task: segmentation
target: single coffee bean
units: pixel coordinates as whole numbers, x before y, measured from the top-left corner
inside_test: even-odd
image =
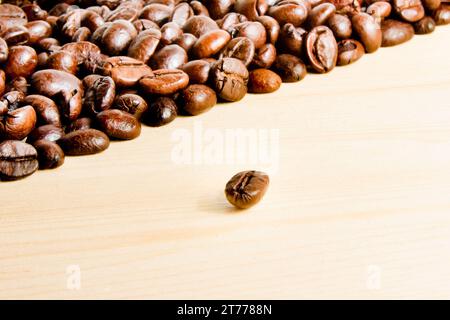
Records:
[[[161,27],[161,41],[162,45],[168,45],[173,43],[183,35],[183,31],[179,25],[177,23],[173,22],[168,22]]]
[[[192,52],[194,56],[200,59],[210,57],[214,55],[224,48],[230,40],[231,38],[230,34],[226,31],[218,29],[220,30],[213,30],[208,32],[204,34],[200,37],[192,48]]]
[[[145,124],[153,127],[157,127],[165,125],[173,121],[177,116],[177,106],[174,100],[168,97],[158,97],[150,103],[147,111],[142,115],[142,120]]]
[[[365,13],[358,13],[352,17],[352,22],[354,31],[358,36],[365,48],[367,53],[371,53],[376,51],[381,46],[382,42],[382,32],[380,26],[373,17]]]
[[[176,23],[178,26],[183,27],[183,26],[190,17],[194,16],[194,11],[190,4],[186,3],[179,3],[174,9],[170,20],[174,23]]]
[[[21,7],[22,9],[25,13],[27,17],[28,21],[42,20],[46,19],[48,15],[47,11],[42,9],[39,5],[32,3],[34,4],[28,4],[24,5]]]
[[[92,128],[92,119],[87,117],[82,117],[84,118],[79,118],[72,122],[66,127],[66,131],[67,133],[79,130],[89,129]]]
[[[6,91],[19,91],[26,95],[28,91],[28,86],[29,86],[26,78],[21,76],[19,77],[13,78],[6,86]]]
[[[392,2],[395,10],[400,17],[407,22],[415,22],[421,20],[425,15],[425,11],[423,6],[421,0],[393,0]]]
[[[72,42],[88,41],[90,38],[92,34],[89,28],[85,27],[82,27],[76,31],[71,40],[72,40]]]
[[[105,150],[109,147],[110,141],[107,135],[100,131],[95,129],[85,129],[83,130],[79,130],[68,133],[57,142],[61,147],[66,155],[75,156],[87,155],[99,153]]]
[[[263,0],[236,0],[234,4],[234,10],[237,12],[246,16],[251,20],[255,20],[260,16],[264,16],[269,7],[267,1]]]
[[[231,12],[227,14],[222,18],[223,19],[217,20],[217,23],[222,30],[229,30],[234,26],[240,23],[249,21],[248,20],[248,18],[244,15],[235,12]]]
[[[272,17],[268,16],[260,16],[255,20],[259,22],[265,27],[267,35],[267,41],[272,44],[275,45],[278,39],[280,31],[280,25],[277,20]]]
[[[0,99],[0,101],[2,101],[7,104],[5,105],[8,107],[9,111],[12,111],[22,106],[26,96],[25,96],[24,92],[20,91],[9,91],[3,95]]]
[[[289,54],[282,54],[278,55],[272,67],[275,72],[281,77],[282,81],[288,83],[301,81],[307,74],[307,70],[306,66],[301,59],[296,56]]]
[[[101,77],[95,80],[93,84],[87,90],[84,97],[84,103],[83,105],[86,110],[93,115],[105,110],[109,109],[114,101],[116,91],[115,84],[112,78],[107,76],[105,77]]]
[[[37,152],[34,147],[24,142],[13,140],[7,140],[0,143],[0,179],[6,181],[17,180],[28,176],[34,173],[38,169]]]
[[[208,80],[210,69],[211,64],[208,62],[204,60],[193,60],[183,65],[181,69],[182,70],[187,74],[189,78],[189,81],[192,85],[192,83],[203,84],[207,82]]]
[[[249,75],[249,80],[248,87],[250,93],[270,93],[275,91],[279,89],[283,80],[274,72],[270,70],[266,69],[257,69],[251,71]]]
[[[178,69],[184,64],[188,62],[188,57],[186,51],[182,48],[175,44],[165,46],[158,51],[151,57],[150,64],[153,69]]]
[[[163,4],[157,3],[151,3],[143,8],[140,14],[140,18],[143,19],[147,19],[153,21],[159,25],[161,26],[169,20],[172,14],[172,8],[169,6]]]
[[[360,59],[364,55],[365,51],[363,45],[359,41],[351,39],[343,39],[338,44],[338,56],[337,65],[342,66],[348,65]]]
[[[50,24],[45,21],[39,20],[35,20],[37,21],[32,21],[27,23],[25,26],[27,29],[29,33],[29,39],[28,43],[31,44],[35,44],[42,39],[50,37],[52,33],[52,28]]]
[[[30,39],[30,34],[27,28],[24,26],[18,25],[20,26],[13,26],[6,29],[7,30],[2,33],[2,38],[7,42],[9,46],[15,46],[24,45],[28,43]]]
[[[27,143],[33,144],[35,141],[40,140],[45,140],[49,141],[54,142],[60,139],[60,138],[64,136],[64,132],[62,128],[54,125],[48,124],[50,125],[45,125],[37,127],[28,135],[27,139]]]
[[[416,35],[417,34],[428,34],[434,32],[435,28],[436,28],[436,24],[433,18],[427,16],[414,23],[414,27]]]
[[[366,12],[372,16],[378,21],[380,21],[386,18],[391,14],[392,8],[391,4],[388,2],[380,1],[372,3],[367,9]]]
[[[181,70],[175,70],[162,69],[154,71],[153,75],[144,77],[139,80],[139,84],[143,91],[147,93],[153,94],[164,95],[169,95],[173,94],[178,91],[185,88],[189,82],[189,78],[187,74]]]
[[[152,56],[156,50],[160,42],[161,36],[161,32],[157,29],[149,29],[141,32],[138,35],[131,43],[128,49],[128,56],[141,61],[147,63]]]
[[[36,114],[32,106],[25,106],[15,109],[10,109],[6,114],[0,115],[0,140],[21,140],[25,138],[34,128],[37,120]]]
[[[48,58],[46,61],[46,66],[48,69],[52,69],[64,71],[75,75],[78,70],[78,62],[76,57],[72,53],[65,51],[57,51],[48,56]]]
[[[212,108],[217,102],[217,97],[215,92],[210,87],[200,84],[192,84],[182,91],[180,95],[180,105],[185,112],[190,115],[194,116],[205,112]]]
[[[279,40],[277,44],[279,49],[283,52],[288,53],[299,56],[301,55],[303,48],[303,40],[307,33],[305,29],[295,27],[293,24],[285,24],[280,31]]]
[[[441,0],[421,0],[421,1],[423,5],[426,10],[431,11],[438,9],[441,4]]]
[[[444,5],[446,4],[442,4],[438,9],[434,11],[433,16],[434,19],[436,23],[436,25],[445,25],[450,24],[450,4]]]
[[[211,0],[207,1],[204,1],[204,4],[207,8],[209,13],[213,19],[219,19],[226,15],[226,14],[232,10],[235,3],[235,0]]]
[[[252,61],[254,57],[255,53],[255,47],[253,42],[249,39],[245,37],[237,37],[228,42],[225,48],[221,51],[220,59],[226,57],[238,59],[243,62],[245,66],[248,66]]]
[[[306,53],[309,60],[314,70],[320,73],[325,73],[330,71],[336,66],[338,51],[337,43],[335,38],[332,32],[328,27],[324,26],[318,26],[311,30],[308,34],[306,38]]]
[[[11,28],[9,27],[20,25],[20,26],[25,25],[27,21],[27,17],[25,13],[20,7],[11,4],[3,3],[5,4],[0,4],[0,16],[2,20],[2,22],[5,26],[7,28]]]
[[[336,13],[330,17],[329,18],[327,22],[329,27],[333,32],[336,38],[341,39],[346,39],[351,37],[352,33],[352,24],[350,18],[346,15]]]
[[[310,12],[307,19],[308,25],[312,28],[323,25],[325,25],[328,20],[336,11],[336,7],[331,3],[323,3],[314,7]]]
[[[382,33],[382,46],[386,47],[398,45],[410,40],[414,34],[414,29],[411,24],[391,19],[383,21],[381,25]]]
[[[96,119],[98,124],[101,130],[107,134],[111,138],[123,140],[130,140],[136,138],[140,135],[141,129],[141,125],[139,121],[132,115],[123,111],[115,109],[107,110],[98,113]]]
[[[249,73],[246,67],[240,60],[232,58],[223,58],[212,65],[210,76],[212,84],[219,97],[226,101],[239,101],[244,97],[247,92],[247,85]]]
[[[247,209],[257,204],[263,197],[268,189],[269,181],[268,175],[259,171],[245,171],[237,174],[230,179],[226,185],[225,190],[225,194],[227,199],[231,204],[240,209]]]
[[[282,25],[289,23],[293,24],[296,28],[303,24],[307,18],[308,14],[310,10],[310,4],[306,1],[300,0],[298,1],[281,1],[270,7],[268,11],[268,15],[274,18]]]
[[[114,20],[105,30],[102,35],[101,43],[106,53],[112,56],[117,56],[122,54],[128,47],[132,41],[137,35],[137,32],[132,23],[128,21],[124,20]]]
[[[233,26],[229,29],[227,31],[231,34],[233,38],[240,37],[245,37],[249,39],[254,43],[255,49],[262,47],[266,43],[267,37],[266,29],[264,27],[260,22],[254,21],[248,21],[237,24]]]
[[[25,105],[31,105],[34,109],[36,113],[37,117],[38,124],[43,125],[47,124],[51,124],[60,127],[61,123],[60,114],[57,106],[53,100],[42,95],[32,95],[28,95],[24,100]]]
[[[197,38],[201,37],[204,34],[212,30],[216,30],[220,28],[219,27],[215,21],[209,17],[205,16],[193,16],[187,20],[183,27],[183,32],[192,34]]]
[[[46,140],[37,140],[33,145],[37,151],[38,157],[39,169],[43,170],[46,169],[54,169],[63,165],[65,157],[64,153],[60,146],[54,142]]]
[[[187,33],[183,33],[182,36],[175,41],[174,44],[178,45],[182,48],[187,52],[189,53],[197,41],[198,39],[194,35]]]
[[[125,93],[117,95],[115,99],[112,108],[121,110],[130,114],[134,116],[135,118],[140,119],[142,115],[147,111],[148,105],[146,101],[139,95],[132,93]]]
[[[26,77],[30,76],[34,71],[37,66],[38,60],[36,51],[32,48],[28,46],[14,46],[9,48],[9,53],[7,61],[5,67],[5,72],[7,76],[13,78],[21,76]]]
[[[258,49],[252,61],[252,66],[256,68],[270,68],[276,59],[277,53],[275,46],[269,43],[265,44],[265,45]]]

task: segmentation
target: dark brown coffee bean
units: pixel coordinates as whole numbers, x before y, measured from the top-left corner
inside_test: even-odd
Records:
[[[181,70],[160,69],[154,71],[153,75],[144,77],[139,80],[139,84],[143,91],[147,93],[161,95],[169,95],[173,94],[178,91],[185,88],[189,82],[189,78],[187,74]]]
[[[376,21],[373,17],[365,13],[358,13],[352,17],[353,30],[356,33],[363,44],[367,53],[371,53],[376,51],[381,46],[382,42],[382,33],[380,25]]]
[[[106,77],[101,77],[95,80],[92,85],[87,89],[84,97],[84,101],[83,106],[90,114],[94,115],[105,110],[109,109],[114,101],[115,97],[116,89],[114,81],[111,77],[105,76]]]
[[[182,66],[181,70],[182,70],[187,74],[189,78],[189,82],[192,84],[194,83],[201,84],[206,83],[208,80],[210,68],[210,63],[204,60],[193,60],[189,62]]]
[[[331,3],[334,4],[338,13],[350,16],[350,17],[362,11],[361,4],[362,6],[363,1],[361,0],[356,0],[358,1],[352,0],[330,0]],[[371,0],[365,0],[368,1],[373,1]]]
[[[178,45],[173,44],[171,45],[165,46],[153,55],[150,61],[150,66],[154,69],[177,69],[179,68],[188,61],[188,57],[186,51]]]
[[[203,15],[209,17],[209,12],[205,5],[204,5],[199,1],[191,1],[190,4],[191,8],[192,8],[195,15]]]
[[[245,15],[250,20],[255,20],[260,16],[264,16],[269,7],[268,4],[266,0],[236,0],[234,6],[234,10],[239,13]]]
[[[45,51],[49,51],[53,52],[59,50],[60,48],[60,44],[58,40],[54,38],[45,38],[38,41],[38,42],[35,46],[39,49]]]
[[[258,203],[263,197],[268,189],[269,181],[268,175],[262,172],[256,171],[245,171],[237,174],[230,179],[226,185],[225,190],[225,194],[227,199],[231,204],[240,209],[246,209],[251,207]]]
[[[58,51],[51,54],[48,58],[46,62],[46,67],[49,69],[53,69],[67,72],[72,74],[76,74],[78,70],[78,63],[76,57],[72,53],[65,51]]]
[[[431,11],[438,9],[441,4],[441,0],[421,0],[421,1],[423,5],[426,10]]]
[[[162,45],[168,45],[173,43],[183,35],[183,31],[179,25],[174,22],[170,22],[165,24],[161,27],[161,41]]]
[[[51,98],[59,105],[61,114],[68,120],[75,120],[81,112],[82,106],[82,99],[84,91],[82,86],[82,82],[72,74],[62,71],[50,69],[46,70],[41,70],[34,73],[31,79],[31,85],[37,94],[40,94]]]
[[[116,20],[105,30],[101,38],[101,42],[105,51],[109,54],[113,56],[117,56],[122,54],[128,47],[132,41],[137,35],[137,32],[132,23],[128,21],[124,20]]]
[[[257,69],[251,71],[249,75],[248,89],[250,93],[271,93],[279,89],[283,80],[274,72],[270,70],[266,69]]]
[[[328,27],[324,26],[316,27],[309,32],[306,38],[306,53],[311,64],[315,71],[321,73],[325,73],[331,71],[336,65],[338,52],[337,43],[332,31]]]
[[[217,21],[218,26],[223,30],[228,30],[240,23],[249,21],[247,17],[241,14],[235,12],[231,12],[227,14],[221,19]]]
[[[202,58],[206,58],[210,57],[214,55],[224,48],[230,40],[232,38],[228,32],[218,29],[220,30],[213,30],[209,32],[204,34],[200,37],[192,48],[192,52],[194,56],[200,59]]]
[[[204,1],[204,4],[207,8],[209,13],[213,19],[219,19],[226,15],[226,14],[232,10],[235,3],[235,0],[211,0],[207,1]]]
[[[418,21],[415,23],[414,24],[415,33],[418,34],[428,34],[434,32],[435,28],[436,28],[436,24],[433,18],[427,16],[422,19]]]
[[[378,21],[380,21],[383,19],[387,18],[391,14],[392,8],[391,4],[388,2],[382,1],[378,1],[373,3],[367,8],[366,12],[372,16]]]
[[[13,79],[6,85],[6,89],[8,92],[11,91],[19,91],[23,93],[26,95],[28,91],[28,83],[26,78],[21,76],[22,77],[17,77]]]
[[[47,11],[42,9],[39,5],[32,3],[34,4],[27,4],[21,7],[22,9],[25,13],[27,17],[28,21],[43,20],[45,20],[48,16],[48,15]]]
[[[194,11],[190,4],[186,3],[179,3],[174,9],[170,20],[178,25],[178,26],[183,27],[186,22],[190,17],[194,16]]]
[[[140,14],[140,18],[143,19],[147,19],[153,21],[159,25],[160,26],[161,26],[169,20],[172,14],[172,8],[168,6],[161,4],[157,3],[153,3],[148,5],[144,7]]]
[[[310,4],[305,1],[299,0],[301,1],[282,1],[273,6],[268,9],[268,15],[273,17],[282,25],[290,23],[297,27],[301,26],[306,19],[310,10]]]
[[[128,113],[132,115],[138,119],[140,119],[143,113],[145,113],[148,108],[147,102],[139,95],[132,93],[125,93],[117,96],[116,97],[112,107],[114,109],[118,109]]]
[[[382,46],[386,47],[398,45],[410,40],[414,34],[414,29],[411,24],[402,22],[397,20],[389,19],[383,21],[381,25],[382,33]]]
[[[98,113],[96,119],[98,124],[101,130],[107,134],[111,138],[123,140],[129,140],[137,138],[140,134],[141,130],[141,125],[139,121],[132,115],[123,111],[115,109],[107,110]]]
[[[4,102],[10,111],[14,110],[22,106],[25,98],[25,94],[21,91],[9,91],[3,95],[0,100],[0,101]]]
[[[176,44],[183,48],[188,54],[198,40],[194,35],[187,33],[183,33],[181,37],[174,42],[174,44]]]
[[[160,41],[161,37],[161,32],[156,29],[149,29],[141,32],[131,43],[128,49],[128,56],[132,57],[145,63],[149,62],[148,61],[154,53]]]
[[[264,27],[260,22],[252,21],[246,21],[248,22],[243,22],[235,25],[228,29],[233,38],[240,37],[246,37],[250,39],[254,44],[256,49],[260,48],[266,43],[267,37],[266,29]]]
[[[408,22],[415,22],[421,20],[425,15],[425,11],[423,6],[421,0],[393,0],[393,5],[394,9],[400,17],[404,20]]]
[[[245,66],[248,66],[252,61],[255,54],[255,47],[253,42],[249,39],[245,37],[238,37],[231,40],[222,51],[220,57],[221,58],[225,57],[238,59],[243,62]]]
[[[143,31],[150,29],[154,29],[158,30],[161,28],[156,23],[150,20],[144,19],[138,19],[133,22],[133,24],[139,34]]]
[[[280,26],[278,22],[272,17],[268,16],[260,16],[255,20],[259,22],[265,27],[267,36],[267,41],[272,44],[275,45],[278,39],[280,31]]]
[[[0,4],[0,15],[2,22],[6,28],[9,28],[13,26],[22,26],[26,24],[27,22],[27,17],[25,13],[20,7],[11,4],[3,3],[5,4]]]
[[[72,42],[88,41],[90,38],[92,34],[92,33],[89,28],[85,27],[82,27],[76,31],[73,36],[71,40],[72,40]]]
[[[98,130],[92,129],[85,129],[71,132],[67,134],[58,141],[58,143],[61,147],[66,155],[75,156],[87,155],[99,153],[105,150],[109,147],[110,141],[107,135],[102,132]]]
[[[48,169],[54,169],[63,165],[65,157],[64,153],[60,146],[54,142],[46,140],[37,140],[33,145],[36,150],[38,155],[39,169],[43,170]]]
[[[6,181],[17,180],[28,176],[34,173],[38,169],[37,152],[34,147],[21,141],[7,140],[0,143],[0,179]]]
[[[281,77],[282,81],[288,83],[301,81],[307,74],[307,70],[306,66],[301,59],[293,55],[287,54],[280,54],[276,59],[273,66],[273,70]]]
[[[352,34],[352,24],[350,19],[345,15],[339,14],[337,13],[333,15],[328,19],[328,25],[333,32],[336,38],[341,39],[345,39],[349,38]]]
[[[52,33],[52,28],[50,24],[45,21],[39,20],[35,21],[32,21],[27,23],[25,26],[27,28],[29,35],[29,41],[27,41],[31,44],[35,44],[42,39],[50,37]]]
[[[48,124],[50,125],[45,125],[37,127],[28,135],[27,139],[27,143],[33,144],[35,141],[40,140],[46,140],[54,142],[58,140],[62,137],[64,136],[64,132],[62,128],[54,125]]]
[[[177,106],[174,100],[168,97],[159,97],[150,103],[147,111],[142,115],[142,120],[145,124],[153,127],[157,127],[165,125],[173,121],[177,116]]]
[[[342,66],[348,65],[360,59],[364,55],[365,51],[363,45],[359,41],[351,39],[344,39],[338,43],[338,56],[337,65]]]
[[[242,99],[247,92],[247,85],[249,73],[245,65],[240,60],[232,58],[224,58],[213,64],[210,74],[212,84],[219,97],[226,101],[238,101]]]
[[[217,102],[217,97],[215,92],[209,87],[204,85],[198,84],[192,84],[182,91],[180,95],[180,105],[184,112],[190,115],[194,116],[205,112],[211,109]]]
[[[303,39],[306,35],[306,30],[301,28],[297,28],[292,24],[285,24],[280,31],[279,40],[277,44],[279,49],[284,52],[299,56],[302,52],[303,48]]]
[[[256,68],[270,68],[275,61],[277,54],[277,52],[275,46],[269,43],[267,44],[266,44],[262,47],[258,49],[254,57],[252,62],[252,66]]]
[[[79,118],[72,122],[66,127],[66,131],[67,133],[79,130],[89,129],[92,128],[92,119],[87,117],[82,117],[84,118]]]
[[[220,28],[219,27],[215,21],[210,18],[206,16],[193,16],[187,20],[183,27],[183,31],[186,33],[194,34],[193,35],[198,38],[202,36],[204,34],[212,30],[216,30]]]
[[[37,66],[38,61],[36,51],[32,48],[28,46],[14,46],[9,48],[9,53],[8,58],[6,62],[4,71],[8,77],[13,78],[22,76],[27,77],[31,75],[34,71]]]
[[[61,125],[61,121],[59,111],[57,106],[53,100],[42,95],[28,95],[24,100],[25,105],[31,105],[34,109],[36,113],[38,122],[40,125],[51,124],[60,127]]]
[[[445,25],[450,24],[450,4],[443,4],[433,13],[433,17],[436,23],[436,25]]]
[[[2,38],[7,42],[9,46],[13,46],[24,45],[28,43],[30,38],[30,34],[28,30],[25,26],[18,25],[18,26],[9,27],[6,31],[2,32]]]
[[[314,7],[311,11],[308,16],[308,20],[307,21],[309,26],[312,28],[317,27],[315,26],[325,25],[328,20],[336,11],[336,7],[331,3],[323,3]]]
[[[6,114],[0,115],[0,140],[21,140],[25,138],[34,128],[36,123],[36,114],[34,110],[31,106],[26,106],[15,109],[10,109]]]
[[[118,56],[116,57],[111,57],[106,60],[103,65],[98,67],[100,73],[106,76],[110,76],[114,81],[117,87],[131,87],[137,84],[139,80],[143,77],[148,76],[153,74],[153,73],[150,67],[141,61],[129,57],[123,56]]]

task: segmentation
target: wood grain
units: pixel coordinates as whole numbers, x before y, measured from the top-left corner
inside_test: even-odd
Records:
[[[310,75],[301,83],[285,85],[275,94],[249,96],[239,103],[219,105],[206,114],[193,118],[180,118],[170,125],[159,129],[144,128],[141,137],[131,142],[115,143],[103,154],[80,158],[67,158],[64,166],[57,170],[40,172],[23,181],[0,184],[0,298],[89,298],[181,298],[186,299],[211,298],[450,298],[450,58],[450,28],[442,27],[430,36],[418,36],[402,46],[381,50],[348,67],[336,69],[329,75]],[[271,184],[267,195],[259,205],[246,212],[236,212],[226,202],[223,193],[224,184],[237,171],[250,168],[267,169],[262,163],[181,164],[173,159],[174,137],[181,133],[192,134],[199,128],[220,138],[229,130],[247,128],[254,132],[271,132],[278,136],[272,149],[276,151],[271,168]],[[80,290],[70,287],[73,266],[81,271]],[[197,151],[192,156],[205,156]]]

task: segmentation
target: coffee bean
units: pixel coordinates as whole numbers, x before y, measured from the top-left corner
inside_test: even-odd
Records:
[[[186,51],[182,48],[175,44],[165,46],[154,54],[150,60],[150,64],[153,69],[177,69],[179,68],[188,61],[188,57]]]
[[[139,80],[139,84],[143,91],[150,94],[169,95],[173,94],[178,91],[186,87],[189,82],[189,78],[187,74],[181,70],[172,70],[162,69],[160,70],[155,70],[153,75],[144,77]]]
[[[267,69],[257,69],[251,71],[249,77],[249,81],[248,85],[249,89],[249,92],[254,93],[270,93],[275,91],[279,89],[283,80],[274,72]]]
[[[50,24],[45,21],[39,20],[35,20],[37,21],[32,21],[27,23],[25,26],[27,28],[29,35],[29,44],[35,44],[42,39],[50,37],[52,33],[52,28]]]
[[[66,131],[67,133],[79,130],[89,129],[92,128],[92,119],[87,117],[82,117],[84,118],[79,118],[72,122],[66,127]]]
[[[3,95],[5,91],[6,87],[6,75],[4,71],[0,69],[0,95]]]
[[[189,53],[197,41],[198,39],[194,35],[187,33],[183,33],[181,37],[177,39],[177,40],[173,43],[178,45],[182,48],[188,53]]]
[[[249,39],[254,43],[255,49],[262,47],[266,43],[267,37],[266,29],[264,27],[260,22],[254,21],[247,21],[235,25],[228,29],[227,31],[231,34],[233,38],[240,37],[245,37]]]
[[[217,98],[216,93],[212,89],[207,86],[200,84],[192,84],[182,91],[180,95],[180,105],[185,112],[190,115],[194,116],[205,112],[211,109],[217,102]]]
[[[306,1],[301,0],[297,1],[281,1],[270,7],[267,14],[273,17],[282,25],[289,23],[293,24],[296,27],[298,27],[304,23],[307,17],[310,10],[310,4]]]
[[[308,16],[308,20],[307,21],[309,26],[312,28],[323,25],[325,25],[328,20],[336,11],[336,7],[331,3],[323,3],[314,7],[311,11]]]
[[[432,11],[438,9],[441,4],[441,0],[421,0],[422,3],[425,9],[429,10],[427,11]]]
[[[105,77],[101,77],[94,81],[94,83],[87,90],[85,94],[83,107],[89,112],[94,115],[102,111],[109,109],[114,101],[116,91],[115,84],[112,78],[107,76]]]
[[[183,31],[186,33],[194,34],[193,35],[198,38],[202,36],[204,34],[212,30],[216,30],[220,28],[219,27],[216,22],[209,17],[205,16],[193,16],[187,20],[183,27]]]
[[[54,125],[48,124],[50,125],[45,125],[37,127],[28,135],[27,139],[27,143],[34,144],[35,141],[40,140],[45,140],[49,141],[54,142],[58,140],[62,137],[64,136],[64,132],[62,128]]]
[[[38,169],[37,152],[34,147],[24,142],[13,140],[7,140],[0,143],[0,179],[6,181],[17,180],[28,176],[34,173]]]
[[[367,53],[371,53],[376,51],[381,46],[382,42],[382,34],[380,26],[373,17],[365,13],[358,13],[352,17],[352,22],[354,31],[358,36],[365,48]]]
[[[66,155],[74,156],[89,155],[99,153],[105,150],[109,147],[110,141],[107,135],[100,131],[95,129],[86,129],[82,130],[73,131],[67,134],[59,140],[57,142],[63,150]]]
[[[259,16],[255,19],[259,22],[265,27],[267,36],[267,41],[272,44],[275,45],[278,39],[280,31],[280,24],[273,17],[267,16],[263,15],[265,16]]]
[[[416,35],[417,34],[428,34],[434,32],[435,28],[436,28],[436,24],[433,18],[427,16],[414,23],[414,27]]]
[[[296,56],[288,54],[280,54],[276,59],[273,66],[273,70],[281,77],[282,81],[287,83],[300,81],[307,75],[307,70],[306,66],[301,59]]]
[[[133,58],[141,61],[147,63],[152,56],[156,50],[159,44],[161,37],[161,32],[157,29],[149,29],[141,32],[138,35],[131,43],[128,49],[128,53],[127,55]]]
[[[114,81],[117,87],[131,87],[137,84],[139,80],[143,77],[148,76],[153,74],[151,68],[142,61],[125,56],[117,56],[108,58],[100,65],[96,67],[101,74],[105,76],[110,76]]]
[[[381,25],[382,31],[382,46],[386,47],[398,45],[410,40],[414,34],[414,29],[412,25],[408,23],[401,22],[396,20],[389,19],[383,21]]]
[[[147,102],[140,96],[136,94],[132,93],[126,93],[120,94],[115,98],[112,108],[121,110],[126,112],[134,116],[135,118],[140,119],[142,115],[147,111],[148,107]]]
[[[112,109],[110,110],[106,110],[98,113],[96,118],[100,128],[104,132],[111,138],[119,139],[124,140],[129,140],[137,138],[140,134],[141,130],[141,126],[139,121],[132,115],[120,110]]]
[[[443,25],[450,24],[450,4],[442,4],[438,9],[434,11],[433,17],[436,23],[436,25]]]
[[[270,68],[275,61],[277,54],[277,52],[275,46],[269,43],[258,49],[252,61],[252,67],[259,68]]]
[[[269,181],[268,175],[259,171],[245,171],[237,174],[230,179],[226,185],[225,190],[225,194],[227,199],[231,204],[240,209],[247,209],[257,204],[263,197],[268,189]]]
[[[37,120],[36,114],[32,106],[25,106],[15,109],[10,109],[6,114],[0,115],[0,140],[21,140],[25,138],[34,128]]]
[[[36,113],[38,123],[42,125],[45,124],[51,124],[60,127],[61,123],[60,114],[57,106],[54,101],[44,96],[40,95],[28,95],[24,100],[25,105],[31,105],[34,109]]]
[[[337,65],[342,66],[348,65],[360,59],[364,55],[365,51],[363,45],[359,41],[351,39],[344,39],[338,43],[338,56]]]
[[[255,20],[260,16],[264,16],[264,15],[268,9],[268,4],[266,1],[256,0],[236,0],[234,4],[234,10],[239,13],[244,15],[250,19],[251,20]]]
[[[212,65],[210,76],[212,84],[219,97],[227,101],[238,101],[242,99],[247,92],[247,85],[249,73],[246,67],[240,60],[232,58],[223,58]]]
[[[5,72],[7,76],[13,78],[21,76],[26,77],[30,76],[34,71],[37,66],[37,56],[36,51],[32,48],[28,46],[14,46],[9,48],[9,53],[8,58],[5,67]]]
[[[372,16],[377,20],[381,20],[388,17],[391,14],[392,8],[391,4],[388,2],[380,1],[372,3],[367,9],[366,12]]]
[[[6,86],[6,91],[19,91],[26,95],[28,91],[28,86],[29,86],[26,78],[21,76],[19,77],[13,78]]]
[[[48,56],[45,64],[48,69],[52,69],[64,71],[75,75],[78,71],[78,64],[77,59],[72,53],[65,51],[58,51]]]
[[[161,27],[161,40],[160,40],[162,45],[168,45],[173,43],[183,35],[183,31],[179,25],[177,23],[173,22],[168,22]]]
[[[341,14],[335,13],[337,14],[333,14],[328,20],[327,23],[329,27],[333,32],[336,38],[341,39],[346,39],[351,37],[352,33],[352,25],[351,20],[347,17],[349,16]]]
[[[206,58],[210,57],[214,55],[224,48],[230,40],[232,38],[228,32],[218,29],[220,30],[213,30],[208,32],[204,34],[200,37],[192,48],[192,52],[194,56],[200,59],[202,58]]]
[[[228,57],[231,58],[240,59],[247,67],[251,63],[254,57],[255,53],[255,47],[253,42],[249,39],[245,37],[237,37],[228,42],[228,43],[221,53],[220,58]]]
[[[159,97],[150,103],[147,112],[143,113],[142,119],[145,124],[153,127],[157,127],[165,125],[173,121],[177,116],[177,106],[174,100],[168,97]]]
[[[331,71],[336,65],[338,52],[337,43],[335,38],[332,32],[328,27],[324,26],[318,26],[311,30],[308,34],[306,38],[306,53],[309,60],[314,70],[320,73],[325,73]]]
[[[39,169],[43,170],[44,169],[54,169],[63,165],[65,157],[64,153],[60,146],[54,142],[46,140],[37,140],[33,145],[36,150],[38,155]]]
[[[280,31],[279,40],[277,44],[279,49],[283,52],[288,53],[299,56],[301,55],[303,48],[303,40],[307,33],[305,29],[295,27],[293,24],[285,24]]]
[[[183,65],[181,69],[188,75],[190,84],[191,83],[203,84],[208,81],[209,74],[211,66],[210,63],[204,60],[193,60]]]
[[[400,17],[407,22],[415,22],[421,20],[425,15],[425,11],[423,6],[421,0],[393,0],[392,2],[395,10]]]

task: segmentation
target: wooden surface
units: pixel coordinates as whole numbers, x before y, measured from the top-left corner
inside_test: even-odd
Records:
[[[157,129],[144,128],[141,137],[131,142],[115,143],[103,154],[80,158],[68,158],[61,169],[38,173],[23,181],[0,184],[0,298],[235,298],[450,298],[450,27],[441,27],[432,36],[417,36],[409,43],[365,56],[353,66],[335,69],[330,75],[310,75],[301,83],[285,85],[276,94],[245,97],[240,103],[221,105],[199,117],[178,119],[169,126]],[[177,136],[191,134],[200,128],[205,139],[242,128],[258,133],[270,132],[276,138],[270,149],[273,156],[270,168],[262,163],[238,163],[194,164],[205,160],[206,154],[193,150],[192,165],[173,156]],[[223,195],[224,184],[238,170],[255,168],[271,171],[271,185],[263,201],[248,212],[237,212],[228,205]]]

